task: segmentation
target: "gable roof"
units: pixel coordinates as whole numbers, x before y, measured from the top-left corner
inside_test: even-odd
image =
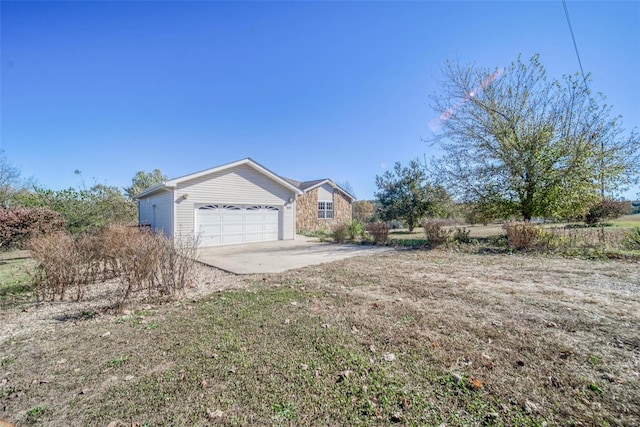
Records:
[[[300,190],[305,193],[325,184],[329,184],[332,188],[337,189],[347,196],[353,201],[357,198],[351,194],[338,185],[334,182],[328,178],[315,180],[302,182],[287,178],[282,177],[287,181],[298,188]]]
[[[174,188],[180,183],[214,173],[242,165],[247,165],[289,189],[299,194],[304,193],[301,189],[287,180],[277,175],[262,165],[247,157],[241,160],[186,175],[159,183],[146,189],[140,193],[134,196],[134,199],[139,199],[162,190],[169,190]]]

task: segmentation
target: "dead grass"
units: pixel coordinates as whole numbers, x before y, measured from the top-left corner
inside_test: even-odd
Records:
[[[239,278],[204,269],[202,290],[221,290],[204,298],[136,309],[117,317],[84,306],[80,316],[57,319],[48,309],[63,310],[65,302],[32,307],[27,313],[3,310],[0,320],[0,417],[20,424],[63,425],[132,425],[388,425],[543,425],[638,425],[640,421],[640,336],[640,269],[638,263],[619,261],[600,262],[513,255],[482,255],[444,251],[403,250],[376,256],[351,259],[280,274]],[[6,322],[25,326],[17,330]]]

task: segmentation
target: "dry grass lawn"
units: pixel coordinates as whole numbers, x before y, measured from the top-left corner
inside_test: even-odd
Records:
[[[234,277],[215,270],[203,270],[203,282],[191,298],[162,306],[139,304],[119,316],[102,309],[99,292],[82,307],[68,302],[4,307],[0,315],[0,418],[21,425],[81,426],[180,425],[520,425],[640,425],[640,263],[628,261],[593,261],[514,255],[479,255],[446,250],[401,250],[381,255],[341,261],[280,274]]]

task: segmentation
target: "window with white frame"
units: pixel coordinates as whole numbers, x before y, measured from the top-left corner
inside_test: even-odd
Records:
[[[321,201],[319,202],[318,203],[318,218],[323,219],[333,219],[333,202]]]

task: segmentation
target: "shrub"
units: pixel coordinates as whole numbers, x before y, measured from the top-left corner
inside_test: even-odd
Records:
[[[349,232],[348,227],[348,225],[344,223],[335,224],[332,230],[331,235],[331,236],[335,243],[344,243],[346,240]]]
[[[320,227],[315,233],[315,235],[319,238],[320,242],[325,242],[330,235],[330,231],[323,227]]]
[[[373,239],[376,244],[382,243],[386,243],[388,241],[389,233],[389,228],[386,223],[382,222],[375,222],[367,224],[366,229],[371,235]]]
[[[469,243],[471,242],[470,235],[470,231],[472,230],[465,228],[467,227],[461,227],[463,228],[456,227],[454,232],[453,235],[453,239],[455,242],[462,243]]]
[[[34,288],[39,299],[52,300],[56,298],[62,299],[68,289],[76,289],[75,300],[82,300],[86,287],[108,279],[115,279],[117,287],[117,295],[114,302],[115,308],[120,308],[135,293],[144,293],[148,298],[175,297],[187,286],[191,285],[195,279],[195,268],[196,242],[186,239],[171,240],[147,230],[118,225],[108,227],[95,233],[73,236],[67,232],[59,232],[33,239],[29,244],[34,259],[37,263],[34,279]]]
[[[592,225],[608,219],[614,219],[631,212],[632,208],[630,202],[611,200],[613,199],[605,199],[590,208],[584,219],[585,223],[589,225]]]
[[[83,281],[82,274],[82,265],[79,261],[74,239],[69,233],[61,231],[41,236],[30,241],[28,246],[37,265],[34,277],[34,291],[38,300],[53,300],[57,297],[62,300],[67,290],[75,287],[79,289]],[[83,293],[78,289],[76,300],[81,299]]]
[[[632,249],[640,249],[640,227],[637,227],[629,231],[627,238],[628,246]]]
[[[429,245],[438,246],[446,243],[451,235],[452,231],[451,229],[445,227],[445,223],[443,221],[430,219],[423,219],[420,224],[424,231],[425,237]]]
[[[11,208],[7,209],[0,209],[0,248],[6,249],[21,248],[25,247],[28,240],[36,236],[61,230],[64,228],[64,221],[58,213],[46,208],[39,208],[35,209],[25,208]]]
[[[364,229],[362,224],[359,220],[355,219],[353,219],[349,224],[347,229],[349,238],[351,240],[355,240],[357,237],[362,235]]]
[[[518,250],[522,250],[529,249],[535,246],[538,242],[542,232],[541,227],[529,222],[516,222],[512,221],[504,224],[502,227],[505,231],[509,244],[514,248]]]

